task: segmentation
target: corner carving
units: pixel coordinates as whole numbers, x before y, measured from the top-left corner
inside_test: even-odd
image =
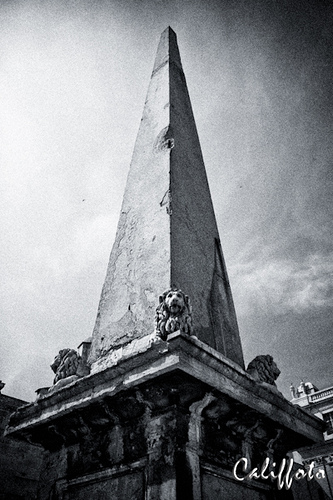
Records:
[[[156,309],[155,320],[155,332],[157,337],[165,341],[167,340],[168,335],[178,330],[189,335],[192,333],[192,309],[190,303],[189,297],[183,293],[180,289],[172,288],[165,291],[159,298],[159,304]]]
[[[246,371],[256,380],[270,385],[276,387],[275,381],[281,373],[273,359],[272,355],[258,355],[250,362],[248,366]]]
[[[51,366],[51,368],[55,374],[55,376],[52,387],[48,388],[48,391],[44,391],[38,396],[42,396],[46,393],[54,392],[62,387],[71,383],[79,378],[89,374],[90,370],[88,366],[76,350],[72,349],[67,348],[60,350]]]

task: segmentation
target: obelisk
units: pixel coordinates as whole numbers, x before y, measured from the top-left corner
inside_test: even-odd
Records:
[[[93,338],[90,358],[92,362],[109,351],[152,332],[154,327],[154,315],[159,295],[172,286],[179,288],[190,297],[193,309],[193,332],[198,338],[243,367],[243,357],[236,317],[200,145],[181,61],[175,32],[169,26],[161,35],[128,177],[120,218],[101,296]]]

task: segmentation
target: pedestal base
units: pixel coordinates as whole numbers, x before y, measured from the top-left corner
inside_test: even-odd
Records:
[[[182,335],[178,332],[169,337],[168,342],[153,343],[149,336],[117,354],[111,352],[93,367],[93,373],[19,410],[12,416],[7,434],[41,444],[48,449],[42,471],[39,492],[40,500],[51,498],[58,499],[167,500],[268,499],[288,498],[290,491],[277,489],[277,482],[264,479],[238,481],[234,471],[235,463],[243,456],[248,462],[248,468],[260,467],[267,456],[279,464],[288,451],[322,440],[322,424],[318,419],[293,406],[276,391],[257,382],[237,365],[195,338]]]

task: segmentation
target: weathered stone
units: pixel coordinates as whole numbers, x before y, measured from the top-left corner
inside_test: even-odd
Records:
[[[163,340],[167,340],[168,334],[173,333],[178,330],[187,334],[191,334],[192,326],[192,309],[190,305],[189,297],[184,294],[180,289],[172,288],[165,291],[159,298],[159,305],[156,310],[155,321],[155,334]]]
[[[115,241],[111,254],[93,335],[90,361],[94,362],[109,351],[153,332],[156,301],[161,292],[172,287],[179,288],[190,297],[193,307],[193,333],[203,341],[243,366],[243,358],[236,317],[202,156],[190,101],[174,32],[169,27],[162,34],[157,53],[129,173]]]
[[[18,499],[31,500],[36,499],[40,472],[44,450],[40,447],[25,441],[12,439],[3,435],[5,427],[12,412],[18,408],[28,403],[26,402],[0,393],[0,500]],[[6,385],[0,382],[0,391]]]
[[[274,361],[272,356],[268,355],[258,355],[250,362],[247,368],[247,372],[257,380],[271,385],[276,387],[275,381],[278,377],[280,375],[280,371]]]
[[[177,332],[170,336],[164,352],[160,353],[155,344],[147,345],[145,352],[133,352],[132,356],[119,360],[118,364],[83,378],[55,393],[50,393],[36,402],[19,409],[11,418],[8,431],[23,437],[35,429],[46,428],[55,422],[65,428],[59,433],[65,435],[71,427],[77,434],[81,427],[77,418],[78,412],[82,414],[86,426],[91,427],[114,425],[121,420],[125,421],[134,416],[139,417],[144,414],[147,402],[155,410],[180,399],[181,404],[190,404],[206,392],[202,387],[208,387],[251,408],[275,422],[295,429],[297,433],[310,439],[317,440],[322,438],[320,430],[322,426],[319,420],[289,403],[284,397],[257,382],[236,364],[194,337]],[[227,411],[229,399],[224,399],[218,408],[219,415]],[[163,384],[154,384],[156,378],[163,376]],[[33,437],[43,439],[44,433],[39,432]],[[71,424],[68,419],[71,414],[75,418]],[[191,384],[186,378],[186,374],[191,377]]]
[[[65,348],[59,351],[52,364],[51,367],[55,374],[54,382],[52,387],[48,389],[48,392],[53,392],[58,390],[62,387],[76,381],[78,378],[89,374],[90,368],[87,363],[87,355],[84,360],[74,349]],[[47,393],[46,388],[36,390],[38,398],[42,397]]]
[[[154,343],[146,342],[146,349],[119,359],[117,364],[83,378],[20,409],[11,418],[7,433],[43,445],[47,450],[43,472],[49,474],[40,488],[40,499],[47,499],[52,489],[75,499],[94,494],[114,485],[125,484],[136,491],[150,499],[176,499],[182,493],[181,498],[200,500],[200,489],[225,488],[224,480],[232,491],[248,491],[243,484],[237,484],[230,474],[236,460],[243,456],[247,457],[253,465],[259,464],[267,455],[279,460],[289,450],[321,439],[322,424],[319,420],[289,403],[285,398],[255,380],[235,363],[194,337],[177,332],[170,335],[161,354]],[[253,495],[266,494],[246,498],[270,498],[275,486],[263,481],[248,486]],[[124,498],[120,492],[113,496],[118,499]],[[142,473],[147,479],[147,483],[141,483]],[[120,475],[127,479],[120,483]]]
[[[291,498],[288,491],[280,491],[275,483],[260,477],[256,480],[238,481],[233,471],[238,460],[245,460],[249,467],[259,467],[267,457],[273,462],[284,461],[288,451],[323,439],[321,421],[289,403],[272,384],[279,372],[270,356],[259,357],[245,372],[235,315],[197,135],[174,33],[168,28],[161,38],[128,180],[121,217],[102,294],[92,345],[92,368],[89,375],[78,377],[77,372],[64,378],[68,383],[55,391],[49,391],[32,404],[18,410],[10,418],[7,435],[41,445],[46,449],[39,490],[39,499],[72,500],[110,498],[121,500],[274,500]],[[157,313],[156,334],[153,330],[155,302],[162,289],[169,290],[162,297]],[[192,299],[194,311],[194,326],[192,331],[190,302],[179,290],[180,286]],[[89,349],[89,341],[85,347],[85,357]]]

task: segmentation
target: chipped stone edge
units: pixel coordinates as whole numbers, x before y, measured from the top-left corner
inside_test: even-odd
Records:
[[[153,333],[137,339],[133,340],[127,344],[111,350],[106,354],[92,363],[91,368],[90,375],[100,372],[117,365],[122,361],[123,361],[146,351],[153,347],[158,348],[163,353],[168,351],[167,342],[160,339],[156,339],[156,334]]]

